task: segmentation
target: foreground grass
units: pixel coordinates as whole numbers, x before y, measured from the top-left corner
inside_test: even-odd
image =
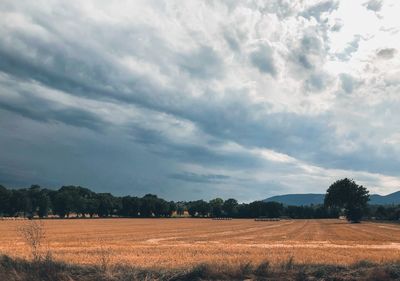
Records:
[[[267,263],[262,263],[257,265],[245,264],[235,267],[203,264],[185,269],[144,269],[127,266],[113,266],[108,268],[104,268],[100,266],[84,266],[74,265],[48,260],[33,262],[20,259],[13,259],[7,256],[0,256],[0,280],[15,281],[107,281],[138,280],[226,280],[333,280],[337,281],[342,280],[374,280],[378,281],[395,280],[400,280],[400,262],[383,264],[376,264],[364,261],[350,266],[320,265],[299,265],[290,260],[278,266],[271,266]]]

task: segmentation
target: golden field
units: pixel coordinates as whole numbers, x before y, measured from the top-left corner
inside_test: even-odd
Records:
[[[267,260],[274,264],[286,261],[292,256],[296,263],[321,263],[348,264],[362,260],[378,262],[400,260],[400,225],[392,224],[364,222],[360,224],[350,224],[342,220],[287,220],[272,222],[241,219],[222,221],[207,219],[68,219],[64,220],[44,220],[43,224],[46,233],[45,246],[52,254],[55,259],[80,264],[98,264],[105,252],[109,253],[111,264],[128,264],[144,267],[183,267],[203,262],[231,264],[250,262],[258,263]],[[5,220],[0,222],[0,253],[15,257],[31,258],[29,249],[19,234],[18,229],[29,221],[19,221]]]

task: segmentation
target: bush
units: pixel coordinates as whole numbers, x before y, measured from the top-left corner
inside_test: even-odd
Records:
[[[342,267],[331,265],[302,265],[294,264],[292,259],[284,264],[290,265],[290,270],[281,266],[272,266],[267,262],[256,265],[247,263],[237,266],[230,266],[201,264],[194,267],[183,269],[142,269],[129,266],[116,266],[111,268],[106,272],[99,270],[99,266],[76,266],[58,262],[50,261],[28,261],[20,259],[13,259],[6,256],[0,256],[0,280],[15,281],[120,281],[130,280],[132,281],[141,280],[165,280],[176,281],[197,280],[201,281],[206,280],[301,280],[360,281],[384,281],[399,280],[400,274],[400,263],[384,264],[369,264],[365,266],[359,263],[355,265],[346,267]]]

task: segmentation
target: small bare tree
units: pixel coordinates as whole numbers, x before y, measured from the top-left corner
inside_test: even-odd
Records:
[[[18,228],[18,232],[30,249],[32,257],[34,261],[41,261],[44,257],[48,258],[49,253],[45,254],[43,250],[43,245],[46,237],[45,234],[45,229],[42,221],[34,220],[30,220],[22,226]]]

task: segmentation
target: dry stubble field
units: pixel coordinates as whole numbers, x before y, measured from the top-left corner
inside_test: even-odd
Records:
[[[377,223],[350,224],[341,220],[290,220],[274,222],[247,220],[216,221],[208,219],[72,219],[70,220],[43,220],[46,231],[46,244],[56,259],[74,263],[87,264],[98,263],[105,250],[109,252],[112,263],[131,264],[142,267],[184,267],[202,262],[232,264],[248,262],[258,263],[267,260],[274,264],[286,261],[292,256],[297,263],[324,263],[347,264],[362,260],[381,262],[400,259],[400,225]],[[0,221],[0,252],[12,256],[29,258],[29,251],[16,229],[27,221]]]

